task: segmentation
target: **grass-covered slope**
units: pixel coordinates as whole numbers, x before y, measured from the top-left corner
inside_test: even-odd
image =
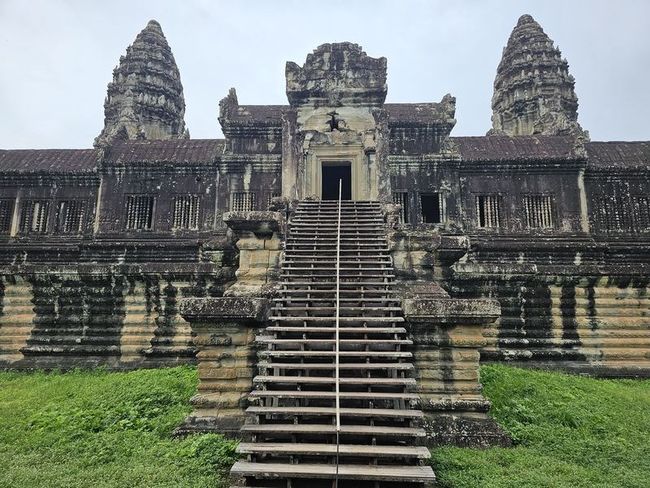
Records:
[[[174,369],[144,370],[126,373],[80,372],[46,374],[0,373],[0,487],[195,487],[214,487],[219,471],[224,471],[233,461],[235,443],[214,435],[195,436],[179,441],[171,439],[171,433],[190,410],[188,400],[195,390],[197,381],[195,368],[179,367]]]
[[[196,387],[196,372],[192,367],[146,370],[127,373],[81,372],[45,374],[0,373],[0,487],[215,487],[225,482],[225,473],[234,459],[234,443],[214,435],[195,436],[182,440],[172,440],[170,434],[190,410],[188,402]],[[479,450],[446,448],[433,450],[433,462],[441,487],[650,487],[650,381],[607,381],[550,373],[522,370],[501,366],[482,367],[482,376],[486,394],[494,403],[493,414],[518,442],[515,448]]]
[[[492,414],[517,442],[516,447],[508,449],[495,448],[484,450],[446,448],[433,451],[433,462],[441,487],[518,487],[590,488],[603,487],[650,487],[650,380],[603,380],[546,372],[517,369],[504,366],[486,366],[480,369],[485,395],[493,401]]]

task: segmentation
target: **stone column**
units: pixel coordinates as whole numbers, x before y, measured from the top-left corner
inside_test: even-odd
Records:
[[[188,298],[180,301],[180,315],[191,324],[194,344],[198,351],[197,356],[199,378],[198,393],[190,400],[195,410],[175,432],[180,435],[195,432],[216,432],[235,436],[244,422],[248,396],[253,387],[253,379],[256,362],[255,336],[259,328],[264,327],[270,310],[270,298],[274,293],[274,288],[279,270],[284,228],[284,218],[281,213],[266,211],[230,212],[224,214],[223,219],[230,228],[239,250],[239,267],[235,274],[237,280],[220,298]]]
[[[218,298],[190,298],[182,300],[179,313],[191,324],[195,345],[198,349],[197,357],[199,378],[198,393],[190,400],[194,409],[175,433],[181,435],[197,432],[213,432],[236,436],[244,422],[248,396],[253,386],[253,378],[256,361],[255,336],[257,329],[266,321],[271,304],[267,299],[244,297],[222,297]]]
[[[432,445],[452,444],[462,446],[482,447],[494,445],[508,445],[510,440],[488,413],[491,403],[482,395],[479,374],[479,349],[486,343],[482,331],[483,326],[496,320],[500,315],[499,301],[488,299],[459,299],[444,297],[426,297],[422,298],[405,299],[402,304],[406,320],[414,342],[414,360],[422,409],[426,416],[427,444]]]
[[[236,240],[236,246],[239,250],[239,267],[235,274],[237,279],[236,283],[227,290],[223,295],[232,296],[267,296],[273,294],[273,285],[276,281],[280,266],[280,260],[282,249],[282,239],[285,227],[285,219],[281,213],[268,211],[252,211],[250,212],[228,212],[224,214],[223,219],[231,230]]]

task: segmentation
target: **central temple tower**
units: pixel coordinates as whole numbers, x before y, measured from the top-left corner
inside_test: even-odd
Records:
[[[286,90],[290,105],[283,115],[283,141],[282,195],[292,200],[300,200],[310,197],[329,199],[338,197],[338,181],[342,180],[342,191],[344,199],[389,201],[391,193],[387,167],[388,141],[387,115],[384,106],[387,91],[386,78],[387,58],[372,58],[365,53],[358,44],[346,43],[322,44],[308,56],[303,67],[289,61],[286,66]]]

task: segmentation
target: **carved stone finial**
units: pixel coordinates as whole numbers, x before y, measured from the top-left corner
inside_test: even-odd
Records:
[[[359,45],[347,42],[342,43],[323,44],[308,56],[302,67],[293,62],[286,62],[286,90],[289,101],[292,106],[312,104],[316,106],[334,106],[362,104],[367,105],[380,105],[384,102],[387,90],[386,80],[387,58],[373,58],[367,55]]]
[[[555,47],[552,40],[546,35],[540,25],[529,15],[522,15],[512,33],[504,50],[494,83],[492,128],[487,135],[568,135],[588,137],[588,133],[582,129],[577,120],[578,99],[574,89],[575,80],[569,73],[567,61],[562,58],[559,48]]]
[[[120,139],[170,139],[186,137],[184,117],[185,105],[179,71],[170,48],[158,22],[152,19],[127,49],[125,56],[120,57],[119,65],[113,70],[113,80],[108,86],[105,104],[105,127],[95,141],[95,146],[99,147]]]

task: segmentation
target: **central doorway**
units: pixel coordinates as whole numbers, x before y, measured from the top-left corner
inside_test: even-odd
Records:
[[[342,200],[351,200],[352,194],[351,162],[322,162],[322,200],[338,200],[339,192],[339,180],[342,180],[342,187],[341,196]]]

